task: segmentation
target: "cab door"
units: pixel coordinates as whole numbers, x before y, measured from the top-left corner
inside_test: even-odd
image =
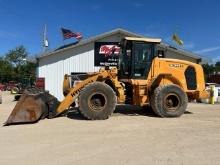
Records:
[[[150,70],[153,58],[154,58],[155,50],[155,44],[151,43],[144,42],[140,42],[134,41],[132,51],[133,49],[132,56],[132,70],[131,79],[141,79],[146,80]]]

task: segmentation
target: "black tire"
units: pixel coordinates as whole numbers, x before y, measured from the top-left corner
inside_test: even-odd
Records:
[[[19,95],[15,95],[14,100],[17,101],[20,99],[21,95],[22,94],[17,94]]]
[[[115,93],[112,88],[108,85],[104,83],[100,82],[94,82],[84,87],[84,89],[80,92],[79,97],[79,109],[81,113],[86,119],[95,120],[103,120],[109,118],[110,115],[114,112],[116,104],[116,97]]]
[[[188,98],[186,94],[179,86],[172,84],[168,85],[163,85],[156,88],[153,93],[150,103],[152,108],[155,113],[161,117],[178,117],[182,115],[186,110],[188,102]]]

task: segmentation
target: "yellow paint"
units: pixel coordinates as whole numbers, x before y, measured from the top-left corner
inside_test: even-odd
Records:
[[[83,81],[78,83],[75,87],[71,88],[68,88],[69,80],[67,79],[69,75],[65,75],[64,78],[63,89],[69,91],[67,95],[66,95],[64,99],[60,104],[56,111],[57,111],[57,115],[58,115],[66,110],[76,99],[81,89],[83,88],[90,83],[97,81],[105,80],[107,78],[111,80],[115,86],[116,89],[118,94],[118,102],[123,102],[125,101],[124,90],[123,85],[122,87],[121,82],[118,81],[117,74],[118,73],[117,68],[113,68],[109,70],[100,69],[100,71],[96,73],[91,73],[89,74],[89,78]]]
[[[119,103],[123,103],[125,100],[124,88],[123,83],[130,83],[133,87],[133,96],[131,96],[133,99],[132,105],[145,105],[149,103],[153,88],[161,85],[170,84],[175,84],[179,86],[183,91],[187,93],[189,99],[193,99],[204,98],[208,96],[208,94],[205,90],[204,74],[201,65],[197,64],[187,61],[179,60],[175,59],[161,58],[156,57],[152,62],[151,68],[148,75],[146,75],[146,79],[142,80],[134,79],[124,79],[118,80],[118,72],[117,68],[112,68],[108,70],[103,69],[103,68],[98,71],[100,72],[92,73],[88,74],[89,78],[77,84],[74,88],[70,88],[70,83],[67,75],[64,76],[63,89],[68,91],[68,93],[64,100],[62,101],[57,110],[57,114],[61,113],[68,108],[74,102],[78,95],[81,89],[88,84],[97,81],[103,81],[103,84],[106,79],[111,81],[114,87],[117,97]],[[195,68],[196,75],[197,89],[193,90],[188,90],[184,73],[188,66],[191,66]],[[160,42],[160,39],[137,38],[131,37],[124,38],[128,40],[133,40],[151,42]],[[165,75],[161,76],[158,75]]]
[[[205,91],[205,85],[203,69],[202,69],[201,65],[197,64],[188,61],[178,60],[176,59],[160,58],[157,57],[153,60],[151,68],[148,75],[146,75],[146,80],[130,79],[122,79],[119,81],[126,82],[132,84],[133,88],[133,104],[136,105],[145,105],[149,103],[149,101],[150,97],[149,92],[154,81],[160,74],[167,74],[172,76],[166,76],[161,79],[158,84],[158,86],[160,85],[171,84],[175,84],[182,88],[187,94],[191,99],[206,98],[208,98],[209,94]],[[184,73],[188,66],[191,66],[195,68],[196,73],[197,89],[195,90],[188,90]]]
[[[212,85],[210,87],[210,104],[214,105],[215,102],[214,97],[214,93],[215,87],[216,86]]]

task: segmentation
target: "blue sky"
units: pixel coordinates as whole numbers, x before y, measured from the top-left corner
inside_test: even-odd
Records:
[[[216,0],[143,0],[66,0],[0,0],[0,55],[4,55],[9,50],[19,45],[23,45],[27,48],[29,53],[33,55],[40,53],[42,50],[42,33],[45,22],[48,28],[48,37],[51,49],[55,48],[63,44],[60,27],[64,27],[72,30],[81,32],[85,39],[89,37],[118,28],[123,28],[129,31],[150,37],[158,37],[162,38],[164,42],[174,44],[171,40],[172,35],[175,31],[184,42],[184,49],[194,52],[214,60],[220,60],[220,1]],[[73,38],[64,43],[74,42]]]

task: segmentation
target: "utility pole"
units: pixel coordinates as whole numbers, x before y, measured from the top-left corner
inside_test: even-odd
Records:
[[[48,48],[49,44],[47,34],[47,28],[46,23],[44,27],[43,38],[43,52],[46,52]]]

